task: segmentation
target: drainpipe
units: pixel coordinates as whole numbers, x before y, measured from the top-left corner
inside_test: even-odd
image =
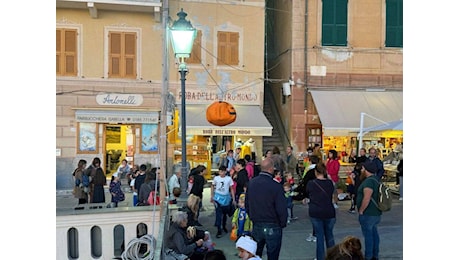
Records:
[[[304,89],[304,98],[305,96],[304,103],[304,110],[307,110],[308,91],[307,78],[307,74],[308,64],[307,60],[308,54],[308,1],[310,0],[305,0],[305,26],[304,31],[305,37],[304,56],[304,80],[305,84]],[[308,118],[308,110],[307,112],[307,120]]]

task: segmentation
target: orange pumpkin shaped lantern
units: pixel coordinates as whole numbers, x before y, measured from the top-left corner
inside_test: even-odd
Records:
[[[206,115],[208,122],[214,125],[220,126],[224,126],[234,122],[236,119],[236,112],[235,108],[231,104],[224,101],[216,101],[207,108]]]

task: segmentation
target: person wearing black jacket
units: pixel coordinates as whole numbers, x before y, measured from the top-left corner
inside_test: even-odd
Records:
[[[283,188],[281,184],[273,180],[274,164],[270,158],[262,160],[260,175],[249,181],[246,195],[245,206],[250,217],[253,222],[253,230],[252,234],[257,243],[256,255],[262,257],[263,247],[267,246],[267,260],[275,260],[279,258],[281,248],[283,228],[286,227],[288,214],[286,209],[287,204]]]
[[[203,245],[203,239],[193,240],[194,236],[192,237],[188,234],[187,229],[187,213],[180,211],[178,211],[173,214],[172,218],[172,222],[170,227],[165,237],[165,251],[167,256],[179,259],[193,258],[197,254],[196,249]]]
[[[237,170],[235,179],[232,181],[236,182],[235,198],[233,199],[236,201],[240,200],[239,199],[240,194],[244,193],[247,187],[248,181],[249,183],[248,173],[246,169],[245,170],[246,162],[244,159],[238,159],[236,163],[236,170]]]
[[[365,148],[361,148],[359,151],[359,155],[356,159],[356,163],[364,163],[367,159],[366,153],[366,149]]]
[[[193,176],[193,185],[191,189],[190,194],[193,194],[199,197],[200,199],[199,207],[197,215],[197,219],[198,219],[200,210],[201,210],[202,206],[203,193],[204,185],[206,182],[205,178],[203,176],[206,172],[207,168],[203,165],[198,165],[195,169],[195,173]],[[202,225],[198,222],[197,226],[201,226]]]

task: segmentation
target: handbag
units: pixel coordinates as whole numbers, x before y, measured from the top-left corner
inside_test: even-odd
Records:
[[[158,205],[160,204],[160,200],[159,196],[156,196],[155,193],[156,193],[155,191],[151,191],[148,198],[147,203],[148,201],[148,205]]]
[[[231,201],[231,197],[230,194],[224,195],[220,194],[216,192],[215,194],[214,192],[214,198],[213,198],[215,202],[217,202],[221,206],[225,206],[229,205]]]
[[[233,227],[230,234],[230,240],[232,241],[236,241],[237,239],[237,228],[235,227]]]

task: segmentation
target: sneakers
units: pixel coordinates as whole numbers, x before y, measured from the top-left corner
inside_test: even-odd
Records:
[[[293,217],[289,220],[293,221],[298,219],[298,217]]]
[[[216,235],[216,238],[221,238],[222,236],[222,232],[220,231],[218,231]]]
[[[309,235],[306,239],[306,241],[311,242],[316,242],[317,238],[316,240],[316,237],[311,234],[309,234]]]
[[[349,209],[348,212],[349,213],[354,214],[357,212],[353,209]]]
[[[335,209],[338,209],[339,208],[337,204],[338,203],[333,203]]]
[[[289,223],[291,222],[289,218],[287,221],[287,224],[291,224]]]

